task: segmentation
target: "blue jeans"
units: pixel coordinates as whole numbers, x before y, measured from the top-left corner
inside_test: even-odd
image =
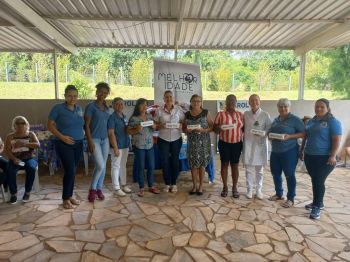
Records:
[[[298,147],[289,150],[285,152],[279,153],[275,152],[271,152],[270,161],[270,167],[274,182],[276,194],[278,196],[283,196],[282,175],[282,170],[286,177],[288,191],[287,195],[287,199],[294,202],[294,200],[296,193],[296,180],[295,173],[296,167],[298,160],[299,155],[298,151]]]
[[[74,185],[77,166],[82,155],[83,149],[83,141],[77,141],[72,145],[67,144],[59,140],[55,140],[55,148],[57,153],[61,160],[64,170],[63,183],[62,200],[68,200],[73,194]]]
[[[162,165],[163,175],[165,184],[170,186],[171,185],[176,185],[176,181],[179,174],[179,155],[182,144],[182,137],[177,140],[170,142],[167,141],[160,138],[158,138],[158,140],[157,144],[159,148],[160,157]]]
[[[137,178],[139,185],[140,188],[144,188],[144,174],[145,164],[147,161],[147,178],[148,186],[150,189],[153,185],[154,177],[154,165],[155,167],[154,152],[153,147],[150,149],[139,149],[135,147],[134,148],[136,161],[138,173],[138,178]]]
[[[311,178],[312,183],[313,195],[313,205],[319,207],[324,206],[323,201],[324,196],[325,192],[325,182],[328,175],[334,170],[334,166],[327,164],[328,159],[330,155],[311,155],[305,154],[304,160],[308,172]]]
[[[24,167],[22,167],[13,163],[13,161],[9,161],[8,163],[7,176],[7,181],[9,188],[11,194],[13,195],[17,193],[17,186],[16,179],[17,173],[20,169],[24,169],[26,173],[25,186],[25,190],[26,194],[31,192],[35,177],[36,170],[38,165],[37,160],[33,158],[29,159],[21,160],[25,163]]]
[[[109,142],[108,138],[103,139],[99,139],[93,138],[93,141],[95,148],[94,152],[92,154],[95,164],[95,167],[93,171],[93,176],[91,184],[91,189],[102,189],[106,171],[106,164],[108,156],[109,150]]]

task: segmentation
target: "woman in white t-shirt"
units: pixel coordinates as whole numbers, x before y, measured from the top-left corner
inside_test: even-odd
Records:
[[[182,123],[184,119],[184,114],[180,106],[174,104],[173,93],[169,90],[164,92],[164,105],[160,106],[157,110],[154,119],[158,125],[159,133],[158,141],[157,143],[159,148],[162,166],[165,185],[164,191],[169,192],[176,193],[177,191],[176,181],[179,174],[179,155],[182,144]]]

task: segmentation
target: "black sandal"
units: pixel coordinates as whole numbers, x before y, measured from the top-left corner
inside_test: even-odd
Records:
[[[197,194],[196,188],[192,188],[190,192],[189,190],[189,194],[192,195]]]
[[[233,196],[232,194],[233,198],[239,198],[240,195],[238,191],[233,191]]]
[[[227,188],[223,188],[222,192],[221,193],[221,197],[227,197],[228,193],[228,189]]]

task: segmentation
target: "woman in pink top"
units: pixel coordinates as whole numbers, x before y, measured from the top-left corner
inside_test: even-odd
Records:
[[[244,122],[243,113],[236,111],[236,105],[237,101],[236,96],[232,94],[226,97],[226,106],[224,111],[218,112],[215,118],[214,125],[214,131],[219,134],[219,139],[218,146],[220,155],[221,165],[221,173],[222,179],[224,186],[221,195],[222,197],[226,197],[228,193],[227,177],[228,175],[228,166],[231,165],[232,183],[233,183],[232,190],[234,199],[239,197],[237,185],[239,175],[238,164],[242,150],[243,146],[242,140],[243,138],[243,130]]]

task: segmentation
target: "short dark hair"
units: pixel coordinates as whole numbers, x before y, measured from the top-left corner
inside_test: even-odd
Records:
[[[108,93],[110,93],[110,87],[108,83],[104,82],[100,82],[96,84],[95,88],[98,90],[102,89],[103,88],[108,90]]]
[[[118,101],[123,101],[123,98],[119,97],[115,97],[112,102],[113,107]]]
[[[64,95],[65,93],[65,95],[70,91],[74,91],[78,92],[78,89],[73,85],[67,85],[65,89]]]

